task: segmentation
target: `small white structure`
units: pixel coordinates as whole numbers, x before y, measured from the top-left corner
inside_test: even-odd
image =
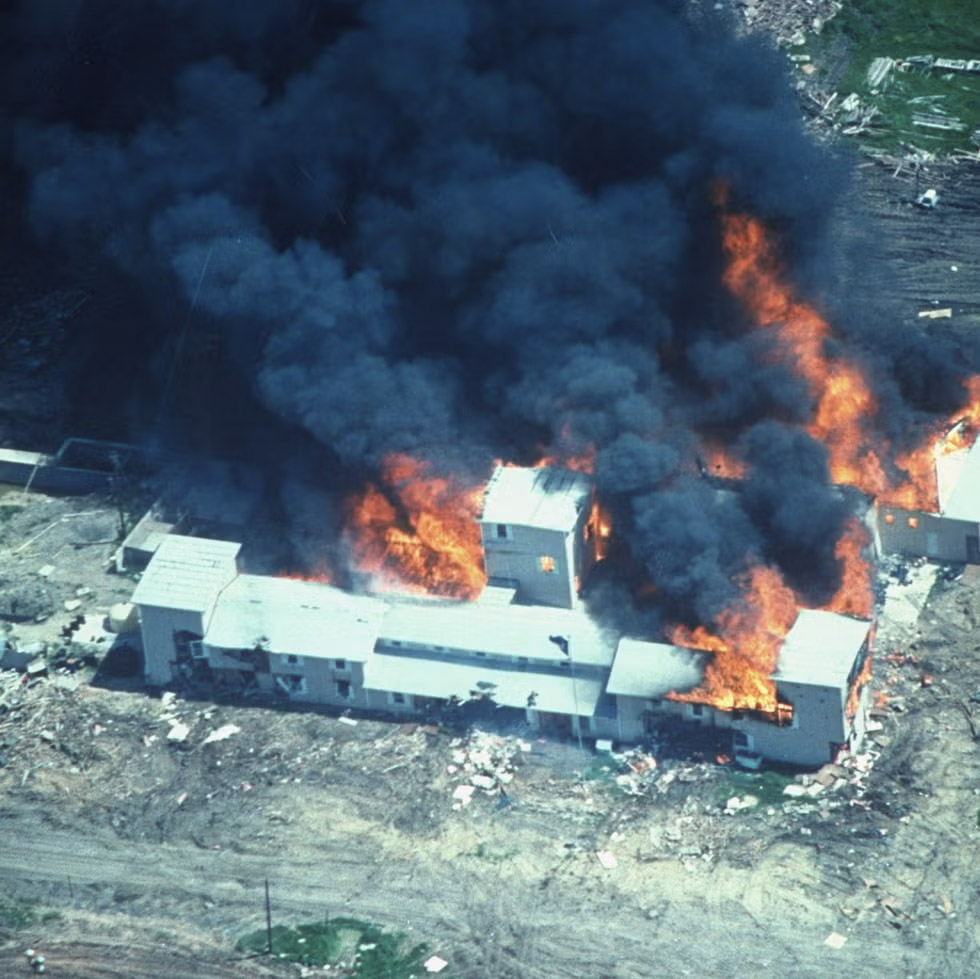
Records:
[[[514,587],[517,602],[568,608],[577,607],[580,587],[595,563],[595,528],[591,519],[593,484],[587,475],[563,469],[498,466],[487,485],[480,522],[486,570],[491,585]]]
[[[971,447],[949,452],[940,447],[936,455],[936,475],[938,502],[938,512],[909,510],[882,504],[878,508],[877,530],[881,552],[926,557],[940,562],[967,563],[980,563],[980,438]]]
[[[158,686],[171,682],[177,663],[190,663],[194,656],[202,656],[200,644],[207,629],[219,594],[238,574],[237,559],[241,543],[171,535],[162,541],[134,592],[132,602],[139,607],[145,660],[144,667],[147,682]]]

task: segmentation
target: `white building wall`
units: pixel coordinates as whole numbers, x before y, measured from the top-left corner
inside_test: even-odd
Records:
[[[498,536],[497,524],[481,524],[486,572],[489,578],[516,582],[518,602],[566,608],[573,608],[577,600],[575,583],[576,569],[574,533],[534,528],[517,525],[506,525],[508,537]]]
[[[976,522],[951,519],[939,515],[884,506],[880,506],[878,512],[878,532],[883,553],[894,553],[952,563],[980,563],[980,526]]]
[[[177,655],[175,637],[178,632],[188,632],[199,638],[204,634],[204,619],[200,612],[176,610],[151,606],[140,606],[140,622],[144,653],[144,676],[147,683],[154,686],[166,685],[173,679]]]

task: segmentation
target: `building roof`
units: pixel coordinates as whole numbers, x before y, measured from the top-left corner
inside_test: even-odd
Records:
[[[860,649],[868,635],[871,625],[869,621],[820,610],[801,610],[794,624],[785,638],[773,680],[839,688],[845,685]]]
[[[938,453],[936,459],[937,483],[940,514],[945,517],[976,522],[980,522],[980,438],[971,448],[949,453]]]
[[[292,579],[240,574],[219,596],[204,638],[208,645],[224,649],[250,649],[259,644],[270,652],[315,657],[330,657],[363,662],[372,654],[377,637],[379,624],[385,612],[385,603],[377,598],[352,594],[326,584]]]
[[[488,483],[485,493],[481,522],[495,524],[507,524],[562,531],[572,530],[583,508],[589,505],[591,499],[592,481],[587,475],[556,468],[528,468],[508,466],[498,466]]]
[[[464,701],[484,694],[500,705],[524,709],[530,706],[539,711],[592,716],[602,693],[601,678],[521,671],[490,663],[454,663],[414,656],[376,653],[365,667],[365,688],[445,699],[455,696]]]
[[[551,663],[559,662],[566,658],[552,636],[566,638],[572,662],[608,666],[613,660],[616,637],[604,631],[583,612],[535,606],[510,605],[499,606],[461,602],[449,604],[391,604],[381,625],[379,636],[382,642],[411,643],[423,647],[521,657]]]
[[[706,656],[688,648],[662,643],[623,638],[619,642],[606,690],[611,694],[647,698],[657,698],[669,692],[683,692],[694,688],[703,678]]]
[[[237,573],[236,558],[241,548],[241,543],[177,535],[170,535],[160,542],[155,554],[134,591],[133,604],[204,613],[211,607],[218,593]]]

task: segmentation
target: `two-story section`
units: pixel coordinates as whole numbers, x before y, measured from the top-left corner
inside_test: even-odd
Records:
[[[371,656],[386,606],[380,599],[348,593],[327,584],[294,579],[242,574],[224,588],[217,600],[201,649],[216,687],[233,692],[246,692],[252,689],[292,700],[363,709],[367,704],[364,688],[364,664]]]
[[[375,652],[364,670],[370,705],[380,709],[417,710],[455,700],[461,702],[485,700],[496,707],[516,710],[531,727],[561,734],[602,735],[601,725],[611,716],[614,705],[603,691],[615,650],[615,639],[583,612],[537,606],[487,605],[476,603],[392,603],[381,625]]]
[[[578,606],[580,588],[594,565],[596,552],[596,531],[592,518],[593,485],[588,475],[557,468],[529,468],[498,466],[487,485],[480,522],[486,572],[491,585],[516,589],[516,602],[572,609]]]
[[[819,765],[834,760],[841,749],[859,750],[864,740],[870,688],[873,629],[871,622],[822,610],[801,610],[783,643],[777,667],[773,674],[780,703],[791,709],[781,712],[780,723],[774,724],[747,714],[733,725],[735,746],[754,750],[769,759],[807,766]]]
[[[144,674],[147,683],[156,686],[167,684],[184,673],[189,674],[202,656],[201,645],[221,590],[238,575],[237,557],[242,545],[238,543],[174,535],[163,539],[133,594],[133,602],[139,608],[144,655]]]
[[[772,674],[778,707],[773,713],[749,710],[723,709],[707,703],[674,700],[672,694],[692,691],[698,686],[712,654],[661,643],[624,638],[619,643],[606,690],[616,699],[617,736],[624,741],[637,741],[654,733],[668,716],[703,726],[731,731],[735,752],[756,753],[769,759],[807,767],[832,761],[841,749],[858,750],[864,739],[868,704],[873,630],[872,622],[821,610],[801,610],[781,646],[777,666]]]

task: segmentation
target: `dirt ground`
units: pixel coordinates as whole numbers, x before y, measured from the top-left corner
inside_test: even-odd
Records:
[[[42,950],[51,976],[296,975],[299,967],[235,959],[235,938],[264,924],[263,881],[270,881],[274,920],[289,923],[343,913],[369,919],[426,942],[451,963],[451,975],[473,977],[639,977],[657,974],[824,976],[839,969],[857,976],[970,975],[980,947],[975,862],[980,797],[976,730],[980,725],[980,667],[975,629],[980,610],[980,579],[971,573],[935,585],[917,625],[898,614],[880,629],[876,667],[876,727],[869,753],[817,795],[788,797],[755,785],[715,758],[716,746],[665,735],[653,752],[658,765],[640,774],[575,744],[526,738],[526,731],[465,739],[449,729],[254,705],[219,704],[185,695],[148,696],[135,679],[70,664],[32,682],[10,670],[0,676],[0,974],[30,974],[24,949]],[[128,595],[133,582],[108,572],[114,510],[95,501],[12,496],[0,532],[0,565],[14,582],[52,565],[45,581],[55,612],[46,622],[15,625],[18,640],[46,638],[56,655],[62,626],[79,614],[87,615],[71,659],[108,647],[98,628],[109,605]],[[489,749],[508,778],[504,791],[477,789],[466,806],[453,796],[471,778],[467,760]],[[759,804],[733,812],[729,800],[757,792]],[[34,901],[27,924],[2,912]],[[80,609],[63,610],[85,588]]]

